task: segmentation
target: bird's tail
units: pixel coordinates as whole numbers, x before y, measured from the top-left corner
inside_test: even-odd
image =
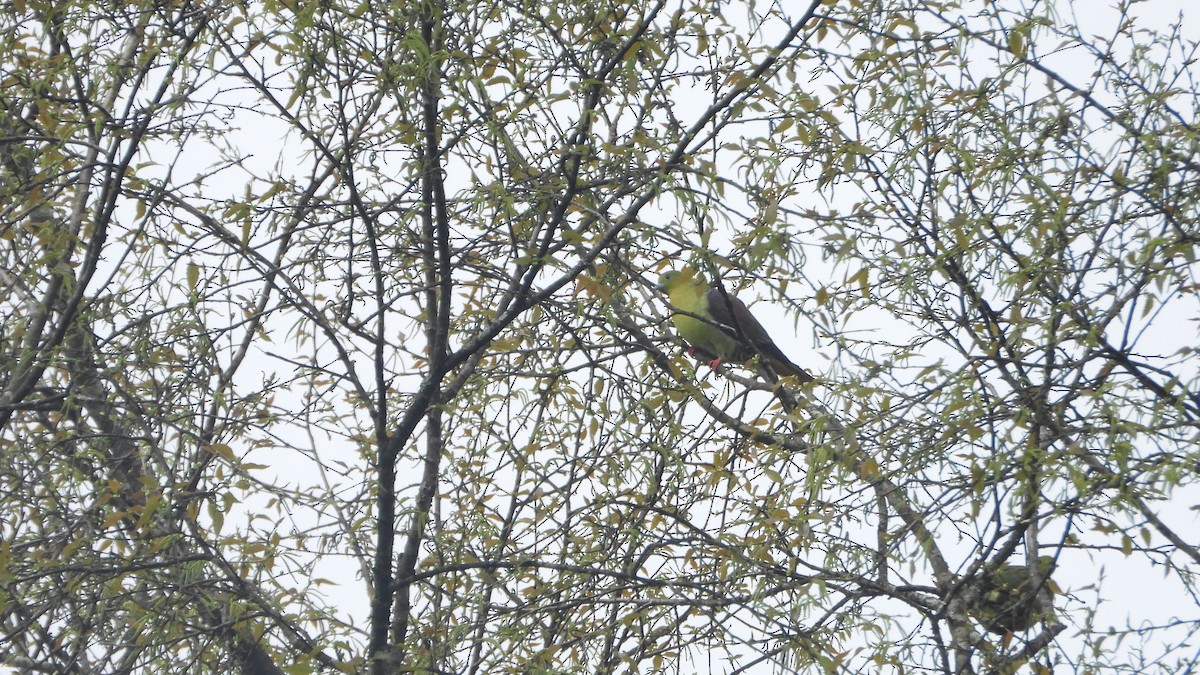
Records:
[[[801,384],[811,382],[815,379],[809,374],[798,366],[793,363],[781,354],[777,355],[765,354],[764,359],[770,369],[777,379],[785,377],[793,377]]]

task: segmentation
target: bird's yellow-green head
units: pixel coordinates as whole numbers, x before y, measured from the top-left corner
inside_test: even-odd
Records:
[[[1055,561],[1054,557],[1050,556],[1039,556],[1038,561],[1038,567],[1040,575],[1044,578],[1049,575],[1054,565]]]
[[[688,266],[676,271],[668,271],[661,275],[658,288],[666,294],[671,304],[677,309],[703,316],[709,316],[708,305],[706,298],[709,288],[706,279],[694,269]],[[688,339],[686,327],[684,338]]]
[[[693,268],[684,268],[681,270],[673,270],[665,272],[660,276],[659,280],[658,289],[665,291],[669,295],[677,289],[687,286],[705,286],[706,283],[703,277],[699,276]]]

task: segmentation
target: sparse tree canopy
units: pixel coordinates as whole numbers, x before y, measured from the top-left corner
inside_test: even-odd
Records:
[[[1186,672],[1196,660],[1200,395],[1197,318],[1200,158],[1197,10],[1170,2],[649,0],[134,2],[5,0],[0,30],[0,667],[24,673],[783,673]],[[685,354],[655,280],[687,264],[747,302],[789,358],[818,379],[781,394],[748,363],[709,368]],[[1037,612],[1006,615],[1005,593],[1040,603]]]

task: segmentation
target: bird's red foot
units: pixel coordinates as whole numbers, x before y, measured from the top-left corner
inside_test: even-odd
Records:
[[[715,358],[708,363],[710,369],[715,370],[720,366],[722,362],[720,358]]]
[[[696,348],[693,346],[688,346],[686,350],[686,353],[690,356],[691,356],[695,357],[697,352],[696,353]]]

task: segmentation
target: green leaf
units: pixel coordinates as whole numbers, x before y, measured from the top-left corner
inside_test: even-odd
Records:
[[[193,293],[197,292],[198,282],[199,284],[200,268],[195,263],[189,262],[187,266],[187,280],[189,289]]]

